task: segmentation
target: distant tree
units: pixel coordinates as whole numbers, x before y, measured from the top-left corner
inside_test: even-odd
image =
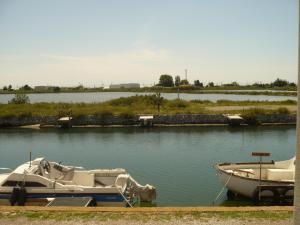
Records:
[[[215,87],[214,82],[209,82],[207,86],[210,87],[214,87],[214,85]]]
[[[178,76],[175,76],[175,86],[178,86],[176,87],[180,86],[180,80],[181,82],[180,76],[176,75]]]
[[[12,91],[13,89],[12,90],[12,85],[9,85],[8,87],[8,91]]]
[[[295,87],[297,86],[296,83],[292,82],[288,84],[290,85],[288,86]]]
[[[7,91],[8,90],[7,86],[4,86],[3,89],[3,91]]]
[[[257,87],[261,87],[263,85],[260,83],[256,82],[252,84],[252,86]]]
[[[53,88],[53,92],[60,92],[61,88],[57,86]]]
[[[30,101],[29,97],[25,94],[18,93],[16,94],[15,94],[14,98],[13,98],[7,103],[14,104],[25,104],[30,103]]]
[[[203,87],[203,83],[198,80],[195,80],[194,82],[194,86],[199,87]]]
[[[240,85],[236,82],[232,82],[232,83],[223,84],[223,86],[238,86]]]
[[[184,79],[185,80],[181,80],[180,85],[189,85],[189,84],[188,80]]]
[[[264,83],[259,83],[255,82],[257,83],[252,84],[252,86],[262,88],[267,88],[271,85],[270,84]]]
[[[80,85],[76,88],[80,90],[81,90],[85,89],[83,85]]]
[[[173,77],[167,74],[164,74],[160,76],[159,82],[159,86],[168,87],[173,87],[174,85]]]
[[[77,85],[79,86],[72,88],[75,90],[84,90],[84,86],[80,84],[81,85]]]
[[[27,84],[20,88],[21,89],[27,91],[33,90],[33,88],[32,88],[28,85]]]
[[[274,87],[283,87],[288,86],[288,81],[281,79],[277,78],[272,84],[271,82],[271,86]]]

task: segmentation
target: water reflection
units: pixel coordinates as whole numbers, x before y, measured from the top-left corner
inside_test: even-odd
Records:
[[[33,94],[28,94],[29,98],[32,103],[41,102],[82,102],[89,103],[98,102],[102,102],[122,97],[127,97],[137,95],[149,95],[154,93],[136,92],[93,92],[91,93],[55,93]],[[247,95],[225,94],[196,94],[182,93],[179,98],[186,100],[209,100],[214,102],[221,99],[237,101],[251,100],[256,101],[261,101],[265,100],[272,101],[281,101],[290,99],[291,100],[297,100],[297,96],[281,96],[259,95]],[[0,103],[6,103],[12,99],[14,95],[12,94],[0,94]],[[162,97],[169,99],[177,99],[177,93],[162,93]]]

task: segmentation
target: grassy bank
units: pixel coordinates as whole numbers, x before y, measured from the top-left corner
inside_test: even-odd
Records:
[[[0,104],[0,118],[36,116],[64,116],[69,115],[76,117],[88,115],[105,116],[117,115],[127,117],[140,114],[158,114],[157,103],[154,96],[134,96],[130,97],[116,99],[101,103],[45,103],[23,104]],[[256,113],[265,114],[278,113],[282,114],[293,113],[296,111],[296,102],[291,100],[276,102],[278,101],[236,101],[220,100],[216,102],[195,100],[191,101],[179,100],[167,100],[163,99],[160,104],[160,114],[167,114],[171,115],[178,114],[212,114],[235,113],[247,114],[248,113]]]
[[[14,221],[23,218],[33,222],[36,221],[47,221],[47,220],[59,222],[68,221],[103,221],[101,222],[124,221],[146,222],[153,221],[159,222],[178,221],[186,221],[190,220],[195,221],[208,221],[212,219],[217,220],[225,221],[234,219],[240,221],[238,222],[244,221],[243,222],[251,220],[267,220],[271,222],[281,221],[286,220],[291,220],[292,216],[292,212],[286,211],[264,211],[242,212],[241,211],[235,212],[229,211],[231,212],[170,212],[166,213],[162,212],[151,213],[129,212],[82,212],[45,212],[23,211],[19,211],[15,212],[0,212],[0,220],[9,221]]]

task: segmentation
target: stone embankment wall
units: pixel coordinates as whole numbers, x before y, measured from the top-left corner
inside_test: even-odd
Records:
[[[199,124],[227,124],[227,120],[225,116],[221,115],[214,115],[192,114],[185,115],[156,115],[153,120],[154,124],[170,125]],[[119,117],[121,116],[98,117],[96,116],[80,116],[82,117],[77,117],[72,120],[72,124],[76,126],[93,125],[135,125],[139,124],[138,116]],[[47,125],[57,125],[57,120],[60,119],[56,116],[49,116],[47,117],[23,117],[19,118],[15,117],[4,118],[0,118],[0,127],[12,127],[30,125],[38,124]],[[256,118],[260,123],[296,123],[296,114],[272,114],[270,115],[257,115]]]
[[[262,123],[296,123],[296,114],[271,114],[269,115],[257,115],[257,120],[261,122]]]
[[[227,122],[227,118],[222,115],[214,115],[196,114],[189,114],[185,115],[165,115],[155,116],[153,120],[154,124],[185,124],[226,124]]]

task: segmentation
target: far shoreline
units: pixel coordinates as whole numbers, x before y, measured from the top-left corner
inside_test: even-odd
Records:
[[[297,96],[297,91],[288,89],[262,89],[240,88],[234,89],[228,88],[213,88],[215,89],[207,88],[199,88],[193,89],[177,88],[172,88],[150,88],[128,89],[92,89],[76,90],[46,91],[33,91],[35,90],[29,91],[20,90],[8,91],[0,91],[0,95],[28,94],[63,94],[70,93],[68,94],[79,93],[135,93],[139,94],[146,93],[153,94],[159,92],[159,93],[190,94],[220,94],[243,95],[257,95],[280,96]]]

